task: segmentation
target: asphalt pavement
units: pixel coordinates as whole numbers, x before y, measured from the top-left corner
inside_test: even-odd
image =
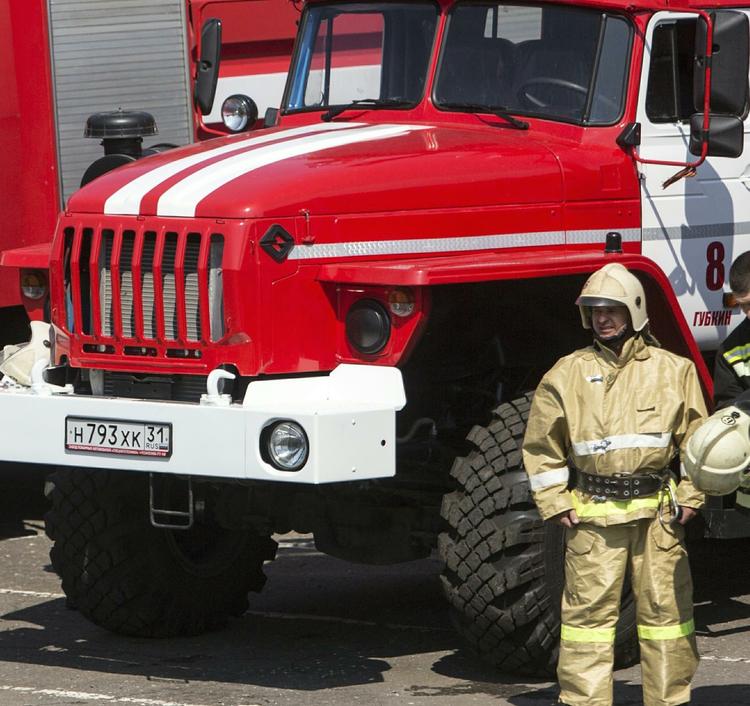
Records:
[[[221,631],[195,638],[152,640],[118,637],[95,626],[66,606],[58,579],[49,566],[49,542],[43,530],[42,472],[0,467],[0,706],[95,706],[102,704],[141,706],[226,706],[391,704],[547,706],[556,700],[555,684],[498,674],[468,653],[452,630],[438,582],[439,563],[435,558],[392,567],[373,567],[350,564],[318,553],[309,535],[282,536],[277,560],[268,566],[265,592],[252,598],[250,611]],[[747,706],[750,702],[750,539],[727,542],[702,542],[692,545],[698,642],[703,658],[695,683],[693,704],[708,706]],[[638,667],[616,672],[615,704],[626,706],[641,704]]]

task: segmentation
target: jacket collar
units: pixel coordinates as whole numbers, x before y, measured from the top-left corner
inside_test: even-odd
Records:
[[[632,359],[639,360],[644,360],[649,358],[651,354],[648,345],[640,334],[636,334],[625,342],[619,357],[609,348],[599,341],[595,340],[591,348],[592,357],[600,357],[605,362],[611,365],[621,367],[625,365]]]

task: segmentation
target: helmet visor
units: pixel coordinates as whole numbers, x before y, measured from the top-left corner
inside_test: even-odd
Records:
[[[626,306],[623,302],[613,299],[594,296],[582,295],[576,300],[576,304],[580,306],[595,307],[615,307]]]

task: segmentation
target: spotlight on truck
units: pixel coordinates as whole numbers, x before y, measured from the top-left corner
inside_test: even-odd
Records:
[[[258,118],[258,108],[255,102],[247,96],[240,94],[234,94],[225,99],[222,105],[222,119],[225,125],[231,132],[236,133],[253,128]]]

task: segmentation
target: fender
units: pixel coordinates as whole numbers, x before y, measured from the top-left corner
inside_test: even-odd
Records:
[[[519,252],[512,255],[493,253],[479,253],[452,255],[433,259],[371,260],[360,262],[333,263],[321,265],[317,279],[322,282],[345,284],[422,287],[507,280],[549,278],[590,273],[608,263],[617,262],[638,273],[643,281],[649,306],[650,321],[665,345],[675,352],[693,360],[698,371],[707,399],[711,398],[713,391],[711,376],[686,321],[670,283],[661,269],[650,259],[635,253],[619,254],[558,250],[551,252]]]
[[[47,310],[48,298],[48,292],[39,298],[33,299],[25,296],[21,286],[22,279],[25,273],[35,274],[40,282],[44,281],[44,286],[48,288],[49,278],[49,265],[52,246],[52,242],[46,242],[20,248],[6,250],[0,253],[0,267],[17,268],[19,277],[15,279],[18,283],[20,300],[30,321],[49,320]]]
[[[48,270],[50,257],[52,248],[52,241],[44,243],[41,243],[25,247],[6,250],[0,253],[0,267],[13,267],[21,269],[29,269]]]

